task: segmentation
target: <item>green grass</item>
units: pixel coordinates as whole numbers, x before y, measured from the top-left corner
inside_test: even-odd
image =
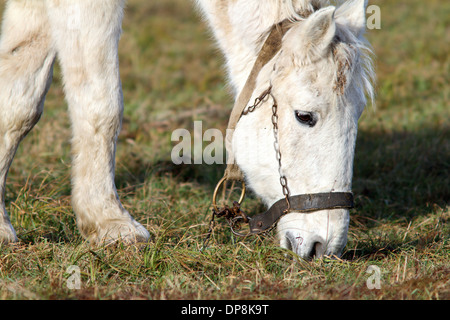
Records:
[[[116,181],[123,204],[152,234],[150,245],[112,248],[91,248],[80,236],[70,204],[70,128],[58,67],[45,106],[45,112],[40,122],[22,143],[9,174],[6,193],[6,205],[20,240],[18,245],[0,247],[0,299],[450,299],[450,251],[449,234],[450,167],[449,44],[450,5],[444,1],[378,1],[382,14],[382,30],[369,30],[368,37],[375,51],[378,81],[376,110],[368,108],[360,121],[356,152],[353,190],[356,196],[356,208],[352,210],[348,244],[340,260],[324,259],[306,262],[278,246],[273,232],[265,237],[233,238],[224,223],[217,226],[207,250],[200,250],[208,225],[212,189],[224,170],[223,166],[193,165],[176,166],[171,163],[170,152],[174,144],[169,140],[175,128],[193,128],[193,120],[203,120],[203,128],[225,128],[232,101],[225,83],[221,57],[204,25],[187,0],[146,1],[129,0],[120,47],[121,72],[125,102],[124,122],[118,145]],[[369,290],[366,285],[369,265],[377,265],[381,271],[381,289]],[[66,271],[73,264],[81,270],[81,290],[70,290],[66,285],[70,274]],[[263,208],[257,199],[251,198],[244,203],[248,213]]]

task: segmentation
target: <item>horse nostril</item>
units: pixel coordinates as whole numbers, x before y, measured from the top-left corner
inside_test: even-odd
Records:
[[[308,256],[308,257],[312,259],[321,257],[323,254],[323,244],[320,242],[315,242],[312,246],[311,250]]]
[[[303,238],[297,234],[294,234],[288,231],[285,236],[286,236],[287,241],[286,242],[285,248],[286,248],[295,252],[298,252],[299,248],[302,244],[303,242]]]
[[[307,238],[305,242],[305,240],[300,234],[288,231],[285,235],[284,241],[282,242],[282,246],[287,249],[293,251],[298,254],[305,259],[311,260],[311,259],[323,257],[325,245],[322,243],[320,238],[316,237],[314,242],[309,242]]]

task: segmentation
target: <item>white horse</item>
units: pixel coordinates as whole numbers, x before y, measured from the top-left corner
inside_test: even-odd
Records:
[[[328,6],[328,1],[318,0],[236,0],[232,1],[212,0],[196,0],[214,34],[218,44],[225,56],[229,78],[236,97],[243,90],[252,68],[272,26],[287,19],[293,23],[282,39],[281,49],[259,72],[250,103],[270,87],[271,92],[254,111],[241,117],[233,134],[231,151],[249,186],[268,206],[285,197],[279,176],[285,177],[290,195],[343,192],[351,192],[354,153],[358,120],[366,104],[366,94],[373,98],[372,81],[374,77],[368,46],[363,37],[366,22],[365,15],[367,0],[351,0],[337,7]],[[281,246],[292,250],[303,258],[340,255],[346,244],[349,224],[349,209],[335,209],[319,210],[309,213],[291,212],[282,216],[278,223],[277,229]],[[277,104],[278,137],[274,137],[272,104]],[[279,142],[274,146],[275,138]],[[279,164],[279,152],[282,156]]]
[[[365,0],[350,1],[337,9],[325,6],[324,1],[304,0],[229,0],[198,0],[226,57],[230,80],[236,95],[241,91],[271,26],[288,18],[294,23],[284,37],[281,50],[258,74],[253,98],[272,85],[271,94],[259,108],[239,121],[233,138],[233,154],[251,187],[269,206],[284,196],[279,181],[281,172],[286,178],[291,194],[346,191],[351,189],[352,169],[357,122],[366,103],[364,91],[372,93],[370,82],[372,72],[362,36],[365,23]],[[93,243],[108,243],[120,239],[128,243],[148,241],[149,232],[133,219],[120,203],[114,182],[116,138],[120,129],[123,106],[117,47],[120,34],[124,0],[8,0],[5,13],[0,48],[0,242],[15,242],[17,238],[6,211],[4,201],[6,177],[19,143],[38,121],[43,110],[44,99],[51,82],[53,64],[57,56],[61,66],[73,131],[72,202],[81,234]],[[281,245],[293,250],[303,257],[339,254],[346,243],[349,218],[348,209],[332,209],[306,214],[292,212],[282,217],[278,224]],[[279,150],[283,155],[282,168],[278,167],[277,155],[273,147],[271,104],[276,97],[278,105],[279,133]],[[250,145],[241,141],[253,141]]]
[[[58,56],[64,79],[64,87],[73,129],[72,204],[77,216],[77,222],[82,235],[94,243],[108,243],[121,239],[127,243],[147,241],[149,237],[148,231],[131,217],[120,203],[114,181],[116,140],[120,129],[123,109],[123,100],[119,75],[118,52],[118,41],[120,35],[124,0],[9,0],[4,15],[0,48],[0,243],[16,242],[17,238],[5,208],[5,182],[8,171],[19,143],[38,121],[42,113],[45,96],[52,80],[53,63]]]

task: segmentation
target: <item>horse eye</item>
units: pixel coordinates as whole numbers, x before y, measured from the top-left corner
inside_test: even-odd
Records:
[[[307,125],[311,127],[315,125],[317,121],[316,120],[314,116],[311,112],[295,111],[295,115],[297,120],[301,123]]]

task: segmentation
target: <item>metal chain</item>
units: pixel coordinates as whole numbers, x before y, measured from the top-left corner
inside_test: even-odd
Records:
[[[277,112],[278,108],[277,102],[271,92],[272,87],[270,84],[269,88],[264,91],[260,96],[256,98],[253,105],[248,107],[241,113],[245,115],[252,112],[260,105],[260,103],[264,100],[267,95],[271,95],[274,102],[272,109],[272,116],[271,121],[272,119],[274,138],[275,138],[274,143],[274,147],[276,152],[276,156],[278,163],[278,170],[280,177],[280,183],[282,187],[282,191],[287,203],[287,208],[284,212],[289,212],[291,209],[289,198],[290,194],[290,191],[287,184],[287,180],[286,176],[282,174],[281,154],[280,149],[278,137],[278,116]]]
[[[278,131],[278,116],[277,112],[278,110],[278,106],[276,101],[273,95],[272,96],[274,102],[272,108],[272,119],[274,138],[274,147],[276,152],[276,156],[278,163],[278,170],[280,177],[280,183],[282,187],[282,191],[287,203],[287,208],[284,213],[290,212],[291,208],[289,199],[290,193],[287,183],[287,178],[282,172],[282,167],[281,158],[282,158],[280,149]]]
[[[272,87],[271,86],[266,90],[261,94],[261,95],[256,98],[253,105],[252,106],[248,106],[242,113],[242,115],[246,115],[249,113],[253,112],[260,104],[271,91]]]

